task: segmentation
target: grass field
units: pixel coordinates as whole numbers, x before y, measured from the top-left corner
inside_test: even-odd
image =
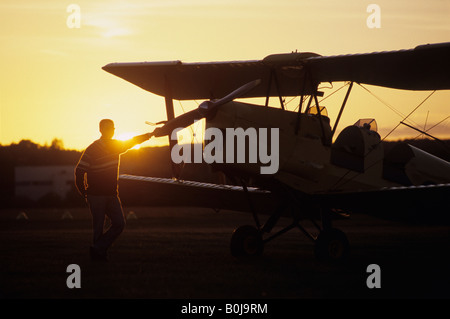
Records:
[[[449,226],[430,226],[406,225],[396,222],[379,220],[365,215],[354,216],[348,221],[336,221],[335,226],[346,232],[351,244],[351,255],[347,261],[338,265],[323,264],[315,260],[311,242],[298,231],[294,230],[267,244],[262,257],[249,260],[237,260],[229,254],[229,242],[233,229],[238,226],[252,223],[252,215],[229,211],[215,212],[211,209],[174,208],[124,207],[125,215],[133,211],[138,219],[128,219],[125,231],[110,250],[110,261],[106,263],[94,263],[89,260],[88,251],[92,235],[89,211],[83,208],[67,209],[74,219],[61,219],[66,209],[26,210],[29,220],[16,220],[19,210],[0,210],[0,297],[4,299],[102,298],[191,299],[286,299],[309,298],[317,299],[376,298],[450,298],[450,260],[449,256],[450,230]],[[369,289],[366,284],[367,268],[371,264],[378,264],[381,270],[381,289]],[[81,288],[68,289],[66,267],[75,263],[81,267]]]

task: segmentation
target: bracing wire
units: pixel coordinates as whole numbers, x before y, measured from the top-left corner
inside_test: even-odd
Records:
[[[381,144],[396,128],[410,116],[421,106],[437,91],[435,90],[434,90],[406,116],[404,116],[404,119],[382,139],[380,140],[379,144]],[[341,187],[354,179],[362,174],[363,173],[357,173],[352,177],[346,180],[341,183],[341,182],[348,174],[352,172],[352,170],[349,170],[341,176],[337,182],[332,186],[331,186],[329,190],[331,191],[335,189],[339,186]],[[375,162],[366,169],[366,171],[373,167],[381,161],[384,159],[382,159]],[[376,147],[374,147],[369,150],[367,154],[364,154],[364,157],[368,156]],[[367,91],[372,94],[368,89]],[[442,120],[440,123],[443,122]],[[385,104],[384,101],[383,104]],[[360,85],[362,88],[361,84]]]
[[[450,116],[447,116],[447,117],[437,123],[431,127],[423,131],[426,133],[427,133],[437,126],[444,122],[448,119],[450,118]],[[421,132],[419,135],[412,139],[414,139],[414,140],[419,138],[419,137],[423,135]]]
[[[434,90],[418,105],[398,124],[384,137],[383,138],[381,141],[383,141],[394,131],[401,125],[401,122],[403,122],[407,120],[410,115],[411,115],[433,95],[436,91],[437,90]]]
[[[350,84],[350,82],[347,82],[339,88],[334,91],[325,97],[320,100],[319,103],[319,104],[323,101],[330,97],[342,89]],[[304,97],[303,101],[299,101],[302,102],[298,104],[294,110],[294,112],[296,112],[301,104],[303,104],[308,98],[308,96],[304,96]],[[292,100],[296,98],[295,96],[294,98],[289,101],[286,105],[292,101]],[[333,88],[333,86],[329,87],[325,87],[328,88]],[[315,106],[315,104],[311,106]]]

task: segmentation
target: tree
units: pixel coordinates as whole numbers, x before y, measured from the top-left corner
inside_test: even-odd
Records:
[[[54,138],[51,143],[51,144],[50,148],[53,149],[60,150],[64,150],[64,144],[62,140],[57,138]]]

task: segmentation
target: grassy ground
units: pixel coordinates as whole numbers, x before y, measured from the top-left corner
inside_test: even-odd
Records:
[[[89,260],[88,249],[92,235],[90,216],[87,209],[67,209],[74,219],[60,219],[66,210],[26,210],[29,220],[17,220],[18,210],[0,210],[0,297],[9,299],[38,298],[132,298],[163,299],[176,298],[241,299],[347,298],[450,298],[450,259],[448,255],[450,239],[450,227],[408,225],[375,219],[364,215],[354,216],[348,221],[339,221],[334,225],[346,232],[352,247],[350,258],[340,265],[329,265],[315,261],[311,242],[298,231],[294,230],[266,245],[263,257],[251,260],[237,260],[229,254],[229,242],[231,233],[236,226],[252,223],[251,215],[229,211],[217,213],[210,209],[125,207],[125,214],[133,211],[138,219],[129,219],[125,231],[111,249],[109,263],[94,263]],[[69,264],[78,264],[81,269],[81,289],[69,289],[66,285],[67,274],[66,269]],[[369,289],[366,284],[367,268],[371,264],[378,264],[381,269],[381,289]]]

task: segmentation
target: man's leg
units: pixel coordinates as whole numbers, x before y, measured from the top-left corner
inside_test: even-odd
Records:
[[[107,196],[98,196],[88,195],[87,199],[92,217],[93,233],[93,244],[90,249],[91,259],[96,260],[106,260],[106,251],[99,247],[99,243],[103,235],[105,217],[107,206]]]
[[[122,232],[125,226],[125,219],[123,213],[122,207],[119,198],[116,196],[108,196],[108,199],[106,203],[106,215],[110,218],[111,222],[111,226],[101,237],[97,242],[96,245],[100,252],[106,254],[107,250]]]
[[[105,196],[97,196],[89,195],[87,199],[92,217],[93,233],[93,244],[95,248],[96,244],[100,239],[103,234],[104,227],[105,217],[107,206],[107,202]]]

